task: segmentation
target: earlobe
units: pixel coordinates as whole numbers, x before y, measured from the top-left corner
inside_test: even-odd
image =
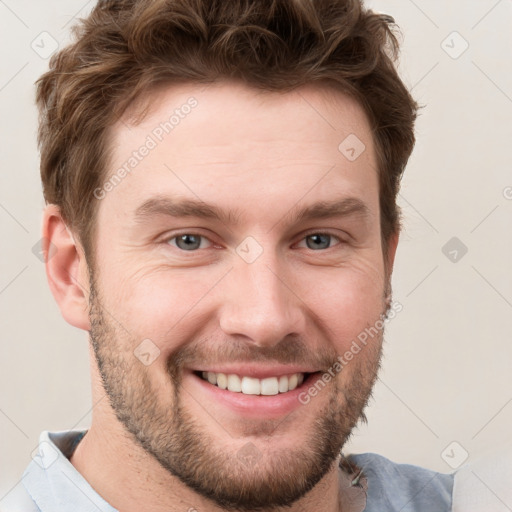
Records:
[[[394,264],[395,257],[399,239],[399,231],[394,231],[389,238],[387,250],[387,267],[389,271],[389,274],[391,274]]]
[[[45,255],[45,267],[49,286],[64,318],[69,324],[89,332],[90,326],[88,310],[89,290],[89,281],[87,264],[82,250],[63,220],[58,205],[49,205],[44,209],[42,230]]]
[[[390,236],[386,243],[384,250],[384,268],[386,275],[386,281],[384,293],[385,297],[386,307],[387,312],[391,306],[392,293],[391,286],[391,275],[393,272],[393,266],[395,262],[396,248],[397,250],[399,236],[400,234],[397,230],[390,235]]]
[[[387,307],[389,307],[391,303],[392,294],[391,285],[391,277],[393,270],[394,262],[399,239],[399,231],[397,230],[390,235],[386,243],[387,243],[385,255],[385,260],[386,286],[386,292],[385,290]]]

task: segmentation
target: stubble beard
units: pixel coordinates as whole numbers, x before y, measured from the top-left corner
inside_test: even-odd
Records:
[[[351,378],[342,385],[337,378],[320,393],[331,393],[325,406],[308,426],[307,442],[291,450],[278,450],[273,442],[272,449],[266,450],[265,443],[272,440],[272,430],[262,422],[262,434],[249,443],[242,438],[233,440],[236,446],[231,452],[218,446],[207,427],[191,415],[182,400],[188,396],[181,386],[181,369],[175,362],[184,360],[179,350],[167,362],[168,375],[174,391],[166,404],[160,402],[148,375],[151,367],[146,367],[134,356],[133,351],[140,341],[131,340],[123,330],[117,328],[103,313],[93,276],[91,276],[90,299],[90,339],[104,388],[116,417],[135,442],[158,461],[163,468],[198,494],[210,500],[220,508],[231,511],[254,512],[277,510],[289,506],[307,494],[330,471],[358,421],[367,422],[364,412],[380,368],[382,339],[373,341],[365,347],[365,357],[355,357],[351,365]],[[245,451],[256,450],[251,462],[241,455]]]

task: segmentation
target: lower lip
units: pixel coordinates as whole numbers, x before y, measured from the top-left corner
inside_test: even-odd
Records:
[[[320,371],[308,375],[304,382],[294,390],[269,396],[265,395],[247,395],[240,392],[233,392],[222,389],[204,380],[193,373],[189,373],[190,380],[194,386],[198,386],[202,396],[206,396],[207,400],[210,398],[236,413],[247,417],[260,418],[277,418],[290,413],[299,407],[303,406],[298,397],[308,388],[310,382],[320,375]]]

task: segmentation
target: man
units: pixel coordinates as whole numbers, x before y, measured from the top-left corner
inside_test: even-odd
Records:
[[[397,49],[390,18],[365,10],[357,0],[318,1],[115,0],[100,2],[76,32],[76,41],[56,55],[38,85],[42,181],[47,205],[43,218],[48,283],[67,323],[89,332],[94,410],[89,430],[41,434],[40,456],[30,464],[23,476],[24,492],[17,497],[19,510],[186,511],[448,511],[451,507],[454,477],[413,466],[400,465],[373,454],[342,456],[342,449],[364,411],[379,370],[384,324],[397,305],[392,302],[390,281],[399,233],[399,215],[395,201],[401,176],[414,145],[413,128],[417,106],[399,78],[392,61]]]

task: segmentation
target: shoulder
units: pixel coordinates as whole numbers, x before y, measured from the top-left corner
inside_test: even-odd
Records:
[[[0,501],[0,512],[40,512],[40,509],[32,499],[21,481]]]
[[[57,499],[53,494],[55,488],[65,489],[59,482],[65,474],[73,475],[76,471],[70,464],[68,459],[76,446],[85,434],[86,430],[78,430],[70,431],[53,432],[43,431],[40,436],[38,449],[23,474],[20,480],[0,501],[0,512],[41,512],[41,510],[58,510],[60,506],[54,503]],[[69,483],[64,478],[64,484]]]
[[[488,512],[506,512],[512,510],[512,443],[496,451],[488,452],[480,457],[467,463],[459,469],[455,475],[453,498],[453,512],[480,512],[484,510]]]
[[[452,495],[454,483],[454,475],[441,473],[413,465],[396,463],[380,455],[372,453],[363,453],[346,457],[361,469],[368,482],[367,505],[365,512],[380,512],[400,510],[402,512],[423,512],[427,510],[436,510],[436,512],[450,512],[452,504]]]

